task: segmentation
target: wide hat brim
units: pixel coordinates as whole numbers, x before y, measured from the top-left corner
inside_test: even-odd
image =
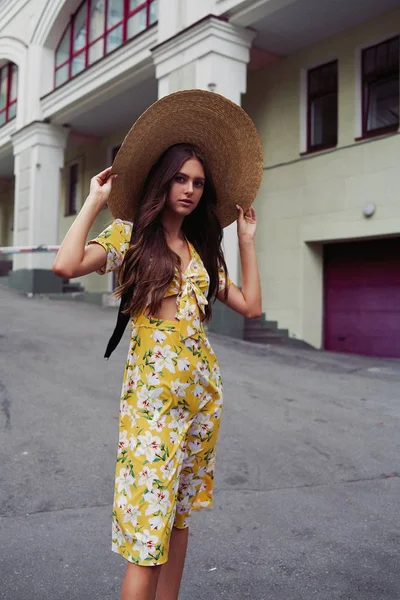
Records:
[[[260,138],[256,128],[250,117],[241,107],[217,93],[201,90],[187,90],[174,93],[162,98],[149,107],[136,121],[125,138],[115,158],[112,168],[112,173],[118,174],[118,178],[114,181],[108,202],[108,206],[114,218],[133,221],[145,180],[152,166],[165,151],[174,144],[185,143],[197,146],[201,151],[212,176],[217,195],[217,213],[222,227],[226,227],[237,219],[238,212],[236,207],[237,203],[246,211],[255,199],[261,183],[263,172],[263,153]]]

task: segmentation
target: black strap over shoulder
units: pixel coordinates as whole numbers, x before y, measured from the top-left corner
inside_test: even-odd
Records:
[[[104,358],[108,359],[112,353],[118,345],[121,339],[130,319],[130,314],[122,313],[127,304],[129,298],[126,294],[121,297],[121,299],[118,311],[117,320],[114,330],[110,338],[105,351]],[[132,245],[134,236],[133,226],[130,241],[130,245]]]
[[[108,359],[119,343],[130,319],[129,313],[124,315],[123,310],[126,304],[126,298],[122,297],[121,300],[118,312],[117,321],[113,332],[109,340],[104,356],[104,358]]]

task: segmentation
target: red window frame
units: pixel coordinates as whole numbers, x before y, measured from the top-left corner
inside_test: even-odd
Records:
[[[391,38],[373,46],[366,48],[362,51],[361,67],[362,71],[362,137],[369,137],[397,131],[399,126],[399,120],[395,123],[390,125],[371,129],[368,126],[369,112],[370,90],[371,84],[375,83],[384,78],[397,78],[398,83],[400,73],[399,48],[397,54],[397,65],[378,66],[378,54],[386,47],[387,57],[389,57],[390,44],[395,41],[400,45],[400,36],[395,36]],[[374,72],[366,73],[366,69],[367,53],[375,52],[375,60],[376,68]]]
[[[108,12],[109,0],[105,0],[104,13],[104,22],[103,33],[94,39],[90,41],[90,26],[91,4],[94,0],[84,0],[72,16],[62,35],[56,50],[56,55],[62,41],[69,27],[69,45],[68,58],[59,65],[55,63],[54,86],[58,87],[73,78],[93,64],[111,53],[114,49],[107,52],[107,39],[110,33],[122,26],[122,40],[120,45],[115,49],[119,48],[128,41],[130,41],[157,23],[157,19],[154,23],[150,23],[151,6],[159,0],[143,0],[138,6],[131,10],[129,6],[131,0],[123,0],[123,10],[122,19],[108,28]],[[85,45],[77,51],[73,51],[74,31],[74,27],[76,18],[81,9],[86,5]],[[146,10],[146,29],[131,37],[128,37],[128,22],[130,18],[144,9]],[[103,41],[102,53],[101,57],[89,64],[89,49],[101,40]],[[72,74],[72,67],[73,59],[83,55],[84,57],[84,68],[75,75]],[[68,64],[68,75],[64,82],[57,85],[56,80],[57,72]]]
[[[338,60],[335,60],[312,69],[308,70],[307,75],[307,152],[312,152],[331,148],[337,146],[338,118],[338,109],[337,105],[338,101]],[[329,94],[336,94],[336,140],[332,142],[317,144],[312,144],[312,106],[315,101],[328,95]],[[313,92],[311,90],[311,80],[319,71],[323,72],[332,68],[333,83],[325,87],[321,86],[317,91]]]
[[[5,121],[0,126],[0,127],[4,125],[11,120],[16,117],[16,109],[15,114],[10,117],[10,111],[11,107],[15,105],[17,108],[17,95],[15,98],[11,98],[12,78],[12,69],[15,68],[16,69],[17,77],[18,79],[18,70],[17,66],[13,63],[9,62],[0,68],[0,80],[2,79],[4,71],[7,71],[5,78],[6,78],[6,103],[4,107],[0,111],[0,115],[5,113]]]
[[[67,188],[65,210],[65,217],[76,215],[77,213],[78,196],[79,174],[79,163],[76,162],[69,165],[68,170],[68,175]]]

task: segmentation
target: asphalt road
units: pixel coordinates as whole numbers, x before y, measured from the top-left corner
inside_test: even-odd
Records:
[[[218,449],[215,504],[213,510],[197,513],[192,517],[191,539],[180,600],[400,600],[400,432],[400,361],[330,354],[284,347],[261,347],[210,335],[221,364],[225,385],[225,409]],[[0,287],[0,598],[6,600],[118,600],[126,561],[111,551],[111,513],[116,452],[120,387],[127,344],[127,337],[107,363],[101,358],[114,322],[116,311],[76,302],[28,299]]]

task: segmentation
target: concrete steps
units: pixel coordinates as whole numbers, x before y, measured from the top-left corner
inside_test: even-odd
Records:
[[[63,281],[62,288],[62,293],[65,294],[71,294],[84,293],[84,288],[81,284],[75,283],[71,283],[68,279],[64,279]]]
[[[287,342],[289,338],[289,333],[287,329],[280,329],[278,325],[277,321],[269,321],[265,319],[265,313],[258,319],[246,319],[244,326],[244,339],[253,343],[266,344],[282,344]]]

